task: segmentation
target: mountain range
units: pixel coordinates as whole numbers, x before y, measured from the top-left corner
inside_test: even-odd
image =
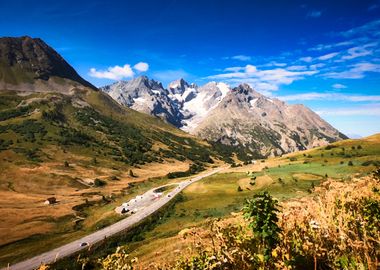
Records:
[[[143,111],[140,107],[136,110],[120,105],[109,96],[85,80],[52,48],[40,39],[25,36],[18,38],[6,37],[0,39],[0,146],[4,145],[3,149],[15,149],[19,152],[26,152],[32,148],[38,150],[36,154],[43,160],[44,154],[43,146],[49,141],[51,146],[55,145],[63,151],[68,152],[72,147],[78,152],[78,147],[89,157],[99,157],[99,153],[126,165],[144,164],[148,162],[163,162],[169,159],[194,162],[212,162],[211,146],[194,136],[184,132],[160,120],[137,111]],[[152,91],[161,87],[157,84],[147,81],[146,91]],[[129,97],[131,101],[136,102],[136,97],[144,93],[142,88],[133,98]],[[123,100],[123,104],[132,105],[127,100]],[[164,111],[168,115],[173,114],[174,120],[174,112]],[[136,85],[143,86],[142,82],[136,81]],[[12,137],[13,133],[20,134],[20,139],[17,135]]]
[[[155,122],[166,130],[178,128],[190,135],[185,135],[208,141],[219,154],[232,157],[235,153],[240,160],[248,161],[256,158],[279,155],[294,151],[307,149],[347,138],[315,113],[303,105],[290,105],[275,98],[267,97],[254,90],[246,83],[233,88],[222,82],[210,82],[201,86],[179,79],[170,83],[166,89],[160,82],[141,76],[128,81],[119,81],[105,87],[97,88],[85,80],[52,48],[40,39],[27,37],[16,38],[6,37],[0,39],[0,89],[6,91],[36,93],[58,93],[62,102],[70,99],[71,105],[83,109],[91,108],[102,115],[115,111],[139,118],[143,117],[140,113],[157,117],[172,125],[166,125],[162,122]],[[107,104],[100,112],[94,108],[94,99],[89,98],[96,95],[97,100]],[[144,122],[138,123],[133,123],[145,130],[152,130]],[[54,106],[56,111],[62,110],[63,104],[55,102]],[[38,104],[34,101],[22,101],[34,108]],[[47,113],[39,104],[38,111]],[[128,117],[122,121],[130,122],[133,117]],[[21,105],[19,104],[13,110],[19,109]],[[150,117],[148,123],[153,123]]]
[[[245,160],[252,158],[279,155],[290,152],[319,146],[343,139],[348,138],[329,124],[313,111],[301,104],[290,105],[278,99],[267,97],[254,90],[247,84],[242,84],[236,87],[231,87],[223,82],[210,82],[202,86],[191,84],[182,79],[171,82],[166,89],[162,84],[145,76],[143,76],[127,81],[122,81],[100,88],[122,105],[129,107],[135,110],[161,118],[174,126],[208,141],[212,144],[225,147],[227,151],[238,153],[239,158]]]

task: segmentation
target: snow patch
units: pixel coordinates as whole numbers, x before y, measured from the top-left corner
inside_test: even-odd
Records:
[[[228,85],[224,83],[218,83],[217,86],[220,91],[221,91],[222,95],[221,99],[222,99],[227,95],[230,90],[230,89],[229,85]]]
[[[251,100],[249,101],[251,102],[249,102],[252,107],[254,106],[258,99],[259,98],[255,98]]]
[[[146,99],[145,99],[141,97],[137,97],[139,98],[135,98],[133,99],[135,103],[141,103],[139,104],[143,103],[146,103]]]

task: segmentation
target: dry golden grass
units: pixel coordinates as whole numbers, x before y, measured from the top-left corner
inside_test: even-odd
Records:
[[[373,177],[367,176],[360,178],[356,178],[349,182],[342,182],[334,180],[328,180],[314,190],[313,195],[297,199],[293,199],[282,202],[279,222],[282,232],[280,238],[280,243],[272,253],[277,269],[303,269],[303,268],[286,265],[284,261],[292,261],[295,257],[294,250],[309,260],[305,269],[324,269],[328,267],[332,269],[363,269],[375,270],[380,266],[378,259],[380,255],[378,247],[380,247],[380,231],[372,230],[371,233],[365,228],[367,221],[362,214],[346,211],[352,205],[360,206],[360,201],[367,198],[380,201],[380,194],[373,191],[379,188],[379,183]],[[165,269],[174,269],[174,264],[181,258],[187,258],[205,251],[213,252],[228,239],[218,235],[218,231],[228,230],[235,226],[241,226],[249,230],[243,230],[243,235],[237,236],[236,240],[252,236],[247,223],[239,212],[224,219],[217,221],[206,221],[198,226],[182,230],[175,236],[163,239],[156,240],[153,245],[148,245],[141,247],[139,261],[136,269],[157,269],[158,264]],[[352,227],[353,222],[357,221],[361,228],[357,230]],[[243,250],[236,251],[237,253],[246,254]],[[237,241],[235,249],[239,248]],[[337,205],[338,201],[342,206]]]
[[[122,190],[128,187],[129,183],[145,181],[149,178],[164,176],[168,173],[174,171],[184,171],[188,169],[190,162],[168,161],[161,163],[151,163],[139,168],[132,168],[136,177],[129,176],[129,167],[121,168],[117,171],[103,165],[103,160],[99,159],[96,165],[91,164],[92,159],[69,152],[65,153],[53,146],[49,146],[43,150],[46,155],[55,158],[51,161],[33,165],[24,162],[22,157],[10,151],[0,151],[0,158],[3,162],[2,166],[3,170],[0,174],[0,245],[14,242],[38,234],[44,234],[58,231],[56,220],[69,215],[75,216],[76,212],[73,207],[82,203],[86,200],[101,200],[102,196],[109,196],[113,194],[121,194]],[[94,212],[94,217],[89,217],[84,226],[91,226],[100,220],[112,216],[115,212],[111,210],[106,212]],[[95,178],[106,180],[108,185],[100,188],[91,186]],[[53,196],[57,198],[58,203],[53,205],[45,205],[44,201],[48,198]],[[70,161],[70,167],[66,168],[64,164],[65,159]],[[110,176],[117,176],[119,181],[110,181]],[[101,195],[87,195],[83,193],[97,193],[99,191]]]

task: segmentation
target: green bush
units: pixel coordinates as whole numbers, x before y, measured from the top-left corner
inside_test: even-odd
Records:
[[[94,181],[94,186],[99,187],[105,186],[107,183],[106,181],[96,178]]]
[[[278,243],[281,230],[277,223],[278,219],[277,214],[279,211],[278,207],[279,207],[278,201],[272,198],[268,192],[263,192],[253,196],[253,199],[248,199],[245,204],[243,210],[245,219],[250,221],[249,226],[252,230],[254,235],[260,240],[260,248],[264,257],[264,259],[267,263],[271,258],[271,253]]]

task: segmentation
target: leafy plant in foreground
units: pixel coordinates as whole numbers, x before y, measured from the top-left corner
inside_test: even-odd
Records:
[[[258,238],[260,242],[260,248],[264,257],[264,261],[269,261],[271,257],[271,253],[278,243],[281,230],[277,224],[278,220],[277,213],[279,212],[278,205],[278,201],[272,198],[268,192],[265,192],[254,195],[253,199],[247,199],[247,200],[243,209],[245,219],[250,221],[249,226],[252,229],[254,236]]]

